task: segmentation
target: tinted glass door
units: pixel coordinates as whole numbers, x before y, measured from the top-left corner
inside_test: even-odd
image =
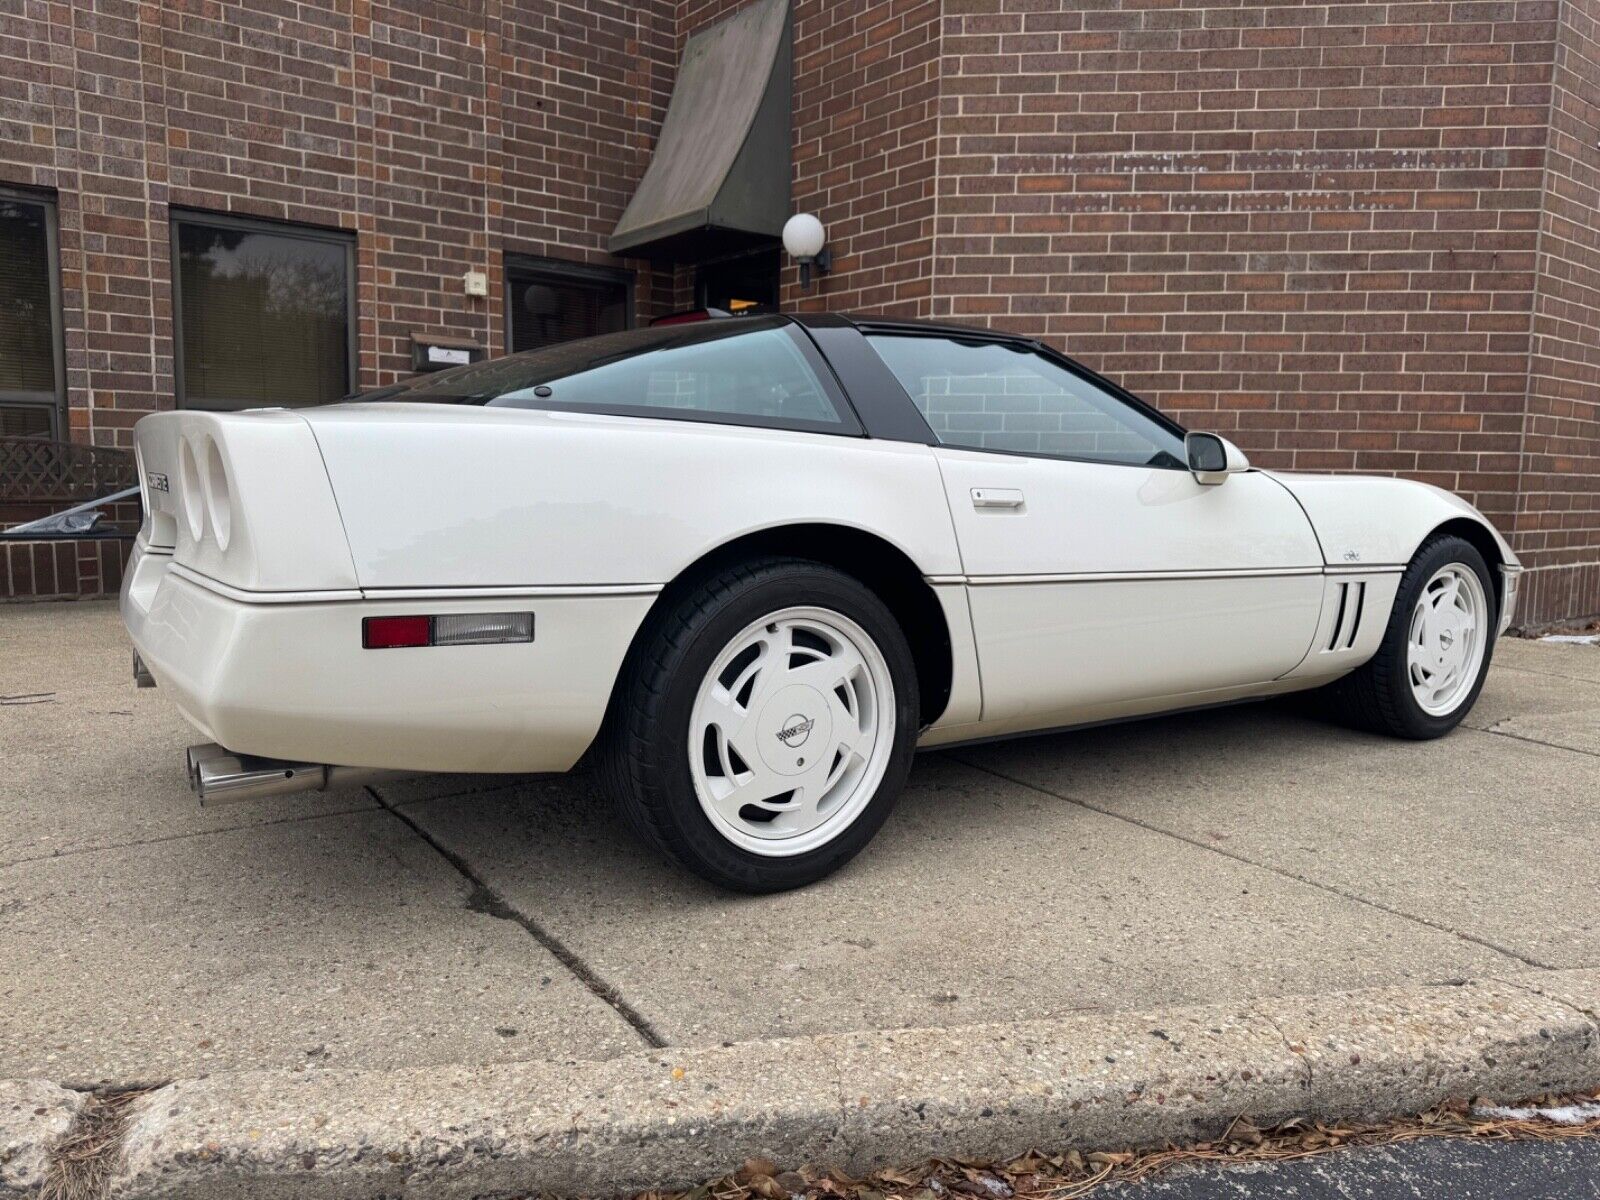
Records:
[[[717,309],[739,316],[778,312],[779,306],[780,259],[778,249],[771,249],[703,265],[697,271],[698,306]]]
[[[509,351],[514,353],[628,328],[631,323],[628,299],[629,290],[623,278],[599,274],[590,276],[507,261],[507,319]]]

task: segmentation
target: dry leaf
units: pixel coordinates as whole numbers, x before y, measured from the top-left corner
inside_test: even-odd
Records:
[[[779,1169],[776,1163],[767,1158],[750,1158],[732,1177],[739,1183],[748,1185],[752,1179],[758,1176],[773,1176],[777,1174]]]

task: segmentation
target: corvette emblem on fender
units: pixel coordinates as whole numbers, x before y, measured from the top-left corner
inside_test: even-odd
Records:
[[[798,748],[805,743],[815,723],[814,719],[806,718],[799,714],[793,714],[784,728],[779,730],[776,735],[781,742],[790,748]]]

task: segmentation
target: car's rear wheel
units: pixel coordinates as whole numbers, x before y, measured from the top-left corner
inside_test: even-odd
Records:
[[[881,826],[905,780],[917,731],[917,683],[909,646],[896,621],[878,597],[856,579],[823,564],[791,559],[765,559],[735,568],[694,588],[655,624],[634,657],[609,723],[601,774],[628,821],[645,839],[718,886],[754,893],[784,890],[819,880],[853,858]]]
[[[1480,552],[1464,539],[1447,535],[1430,540],[1420,549],[1403,574],[1382,642],[1373,658],[1327,690],[1336,714],[1355,725],[1401,737],[1419,739],[1440,737],[1458,725],[1478,698],[1491,660],[1498,615],[1489,570]]]

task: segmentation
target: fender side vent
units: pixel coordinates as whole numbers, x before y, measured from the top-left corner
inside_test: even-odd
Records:
[[[1329,652],[1347,650],[1353,647],[1360,628],[1363,614],[1366,582],[1338,583],[1338,612],[1325,650]]]
[[[1365,582],[1355,583],[1354,612],[1349,624],[1349,634],[1345,646],[1346,650],[1353,647],[1360,628],[1363,614],[1365,593],[1367,586]]]
[[[1324,650],[1333,651],[1339,648],[1340,636],[1343,631],[1345,616],[1348,604],[1349,584],[1340,582],[1337,586],[1338,594],[1338,610],[1330,639]]]

